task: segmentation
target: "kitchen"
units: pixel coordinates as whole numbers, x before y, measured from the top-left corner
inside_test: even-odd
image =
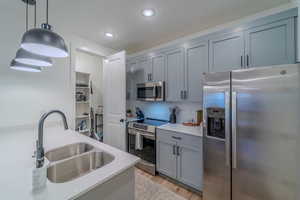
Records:
[[[86,4],[69,2],[21,0],[17,2],[3,2],[1,6],[2,23],[5,27],[1,42],[6,50],[1,57],[1,126],[1,166],[0,197],[7,199],[138,199],[171,199],[175,200],[188,199],[194,200],[243,199],[263,200],[298,199],[297,189],[300,184],[297,177],[299,129],[299,96],[298,35],[298,2],[282,1],[249,2],[234,0],[228,0],[228,4],[237,9],[223,9],[221,16],[212,4],[205,2],[218,19],[206,14],[203,18],[211,19],[211,25],[200,22],[186,23],[196,14],[201,3],[191,2],[187,8],[192,15],[179,15],[187,11],[178,9],[183,6],[179,1],[172,5],[136,2],[134,6],[124,2],[114,1],[105,5],[114,12],[114,16],[104,15],[107,11],[100,1],[93,1]],[[22,65],[23,68],[40,71],[40,74],[13,70],[19,65],[10,64],[11,59],[20,57],[20,53],[15,54],[17,50],[27,48],[23,33],[46,21],[44,28],[51,24],[53,33],[59,33],[65,41],[67,55],[64,59],[48,55],[53,61],[53,67],[46,67]],[[117,32],[117,28],[105,28],[95,31],[96,18],[107,17],[105,24],[120,20],[124,32]],[[125,37],[125,31],[135,27],[136,35]],[[130,14],[117,9],[121,5],[134,12]],[[68,6],[81,12],[64,11]],[[181,23],[186,25],[189,30],[182,30]],[[6,18],[12,19],[14,23],[5,23]],[[174,17],[171,13],[176,10],[179,14]],[[128,28],[124,27],[124,20],[128,21]],[[222,14],[227,15],[226,20],[222,18]],[[80,30],[74,19],[81,25]],[[157,34],[149,29],[157,29]],[[11,9],[19,10],[16,14]],[[168,17],[166,22],[162,16]],[[127,18],[121,17],[122,12]]]

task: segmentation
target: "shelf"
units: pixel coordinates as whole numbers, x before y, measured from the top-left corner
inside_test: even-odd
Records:
[[[76,87],[76,89],[90,89],[90,87]]]
[[[83,130],[78,130],[79,134],[80,133],[90,132],[90,129],[87,129]]]
[[[89,115],[79,115],[75,117],[78,119],[90,118],[89,117]]]
[[[88,76],[91,74],[87,72],[83,72],[77,71],[75,72],[77,73],[85,75],[89,75]]]
[[[89,104],[89,101],[76,101],[76,103],[81,104]]]

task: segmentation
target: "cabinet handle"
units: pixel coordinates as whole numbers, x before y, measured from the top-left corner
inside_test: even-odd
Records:
[[[247,67],[249,67],[249,55],[247,55]]]
[[[177,156],[180,156],[180,148],[181,147],[177,146]]]
[[[172,138],[177,140],[181,140],[181,137],[172,136]]]
[[[241,56],[241,68],[243,68],[243,56]]]
[[[173,155],[176,155],[176,147],[177,146],[173,145]]]

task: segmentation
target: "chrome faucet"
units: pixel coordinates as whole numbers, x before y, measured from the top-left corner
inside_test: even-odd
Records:
[[[43,115],[39,121],[38,130],[38,139],[36,142],[36,168],[40,168],[43,166],[44,162],[44,155],[43,140],[43,136],[44,122],[46,118],[50,115],[54,113],[60,114],[62,117],[64,125],[65,130],[69,129],[68,128],[68,125],[65,114],[62,112],[58,110],[53,110],[43,114]]]

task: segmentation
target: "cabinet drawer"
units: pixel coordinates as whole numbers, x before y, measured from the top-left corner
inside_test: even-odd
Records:
[[[171,141],[175,142],[179,145],[185,145],[192,146],[196,148],[201,148],[202,141],[202,137],[199,137],[186,134],[177,132],[160,129],[158,127],[157,132],[157,140],[167,141]]]

